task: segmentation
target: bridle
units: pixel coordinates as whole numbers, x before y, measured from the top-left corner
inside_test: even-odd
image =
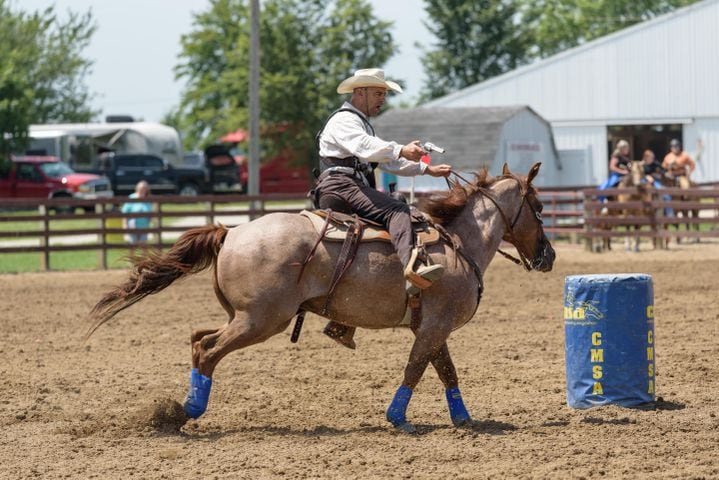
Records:
[[[506,214],[492,193],[487,188],[481,187],[476,187],[480,193],[494,204],[506,226],[506,240],[515,247],[519,255],[519,259],[510,254],[500,249],[496,250],[506,258],[518,265],[523,265],[527,271],[532,270],[532,264],[527,258],[526,254],[519,248],[517,238],[514,232],[514,229],[519,219],[525,204],[531,209],[533,216],[541,227],[543,224],[542,216],[528,200],[529,188],[524,189],[521,182],[516,176],[510,175],[506,175],[502,178],[508,178],[516,181],[522,193],[522,200],[513,220],[510,222]],[[468,184],[472,183],[456,172],[453,171],[450,173],[457,177],[457,183],[461,180]],[[449,187],[453,188],[449,179],[445,177]]]

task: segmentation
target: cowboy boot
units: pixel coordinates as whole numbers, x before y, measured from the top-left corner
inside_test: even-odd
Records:
[[[404,272],[404,276],[408,283],[406,292],[410,295],[417,295],[422,290],[428,288],[437,280],[443,276],[444,272],[444,266],[440,264],[432,264],[432,265],[417,261],[420,252],[418,248],[414,248],[410,260]],[[417,264],[417,269],[412,267]]]
[[[356,349],[356,345],[353,338],[356,328],[347,326],[331,321],[324,327],[323,333],[340,344],[352,350]]]

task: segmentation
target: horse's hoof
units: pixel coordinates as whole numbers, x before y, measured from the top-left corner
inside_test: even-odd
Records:
[[[463,427],[470,426],[472,422],[472,421],[471,417],[467,416],[465,417],[452,418],[452,422],[455,427]]]
[[[416,434],[417,430],[415,426],[409,422],[405,422],[405,423],[395,426],[396,429],[404,433],[409,434]]]

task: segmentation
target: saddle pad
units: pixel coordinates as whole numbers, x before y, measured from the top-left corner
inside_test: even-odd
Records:
[[[365,224],[365,226],[361,242],[382,241],[387,242],[391,242],[391,238],[388,231],[369,225]],[[346,225],[332,221],[328,226],[324,238],[329,241],[336,241],[340,242],[344,241],[348,228]],[[325,219],[324,211],[312,211],[304,210],[299,213],[310,220],[318,234],[322,231],[326,220]],[[439,232],[433,228],[429,227],[428,231],[421,231],[417,232],[418,239],[425,245],[431,245],[437,243],[440,238]]]

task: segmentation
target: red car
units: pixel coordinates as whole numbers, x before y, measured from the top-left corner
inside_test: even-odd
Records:
[[[84,174],[75,172],[56,157],[48,156],[13,156],[10,162],[0,162],[0,198],[69,198],[88,199],[111,198],[113,194],[110,183],[107,178],[92,174]]]

